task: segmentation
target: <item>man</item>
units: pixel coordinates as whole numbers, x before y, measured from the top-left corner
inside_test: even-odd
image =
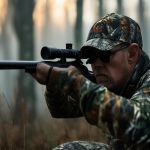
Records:
[[[38,64],[37,71],[33,76],[40,84],[46,84],[46,91],[45,95],[48,107],[53,117],[59,118],[76,117],[84,116],[88,122],[104,130],[104,132],[110,135],[110,141],[109,145],[97,143],[90,143],[82,141],[75,142],[64,144],[55,149],[120,149],[149,149],[150,143],[150,61],[147,55],[142,49],[142,38],[139,25],[133,20],[126,16],[112,13],[98,20],[92,27],[90,31],[86,42],[80,50],[84,53],[89,53],[90,57],[87,61],[91,66],[95,77],[96,83],[94,83],[84,77],[75,67],[71,66],[65,69],[49,66],[45,64]]]

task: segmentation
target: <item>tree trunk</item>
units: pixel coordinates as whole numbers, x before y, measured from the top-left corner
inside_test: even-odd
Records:
[[[144,14],[145,10],[145,4],[143,0],[139,0],[139,18],[140,22],[139,20],[141,27],[141,28],[143,31],[143,42],[144,48],[148,53],[148,48],[147,45],[148,41],[147,38],[148,40],[147,30],[148,32],[147,27],[148,29],[147,25],[147,21]]]
[[[82,18],[83,14],[83,0],[77,0],[76,9],[77,7],[76,12],[77,14],[76,18],[75,29],[75,46],[76,48],[80,48],[81,47],[82,39],[82,20],[83,16]]]
[[[18,53],[19,57],[19,59],[24,60],[33,60],[34,58],[34,36],[33,21],[32,16],[34,5],[34,0],[23,0],[25,1],[19,0],[13,0],[12,2],[14,9],[14,28],[17,36],[19,49]],[[18,79],[18,92],[16,102],[16,115],[14,116],[18,116],[21,108],[20,106],[22,105],[21,101],[25,101],[26,105],[30,107],[27,107],[29,112],[29,118],[31,122],[35,116],[35,90],[33,80],[30,76],[27,76],[27,74],[20,72]],[[20,117],[15,117],[15,122],[18,122],[19,118]]]
[[[104,7],[103,0],[99,0],[99,16],[102,17],[104,16]]]
[[[117,12],[120,14],[124,13],[123,12],[122,0],[117,0]]]

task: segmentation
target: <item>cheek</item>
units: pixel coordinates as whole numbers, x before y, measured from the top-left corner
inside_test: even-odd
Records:
[[[121,69],[121,66],[119,66],[113,69],[112,67],[109,71],[110,75],[112,79],[112,80],[117,81],[122,80],[120,79],[124,78],[125,73],[126,74],[125,68],[124,71],[122,67]]]
[[[129,65],[125,59],[121,59],[120,61],[115,61],[117,62],[112,63],[112,65],[109,69],[110,74],[112,81],[114,84],[120,86],[118,85],[123,85],[127,82],[129,74]]]

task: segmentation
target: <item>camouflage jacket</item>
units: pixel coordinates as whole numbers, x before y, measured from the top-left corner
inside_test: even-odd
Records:
[[[50,84],[51,85],[47,86],[45,95],[48,107],[53,117],[60,118],[68,118],[84,116],[88,122],[98,127],[103,129],[106,133],[119,140],[123,145],[125,149],[146,149],[150,142],[150,61],[147,55],[143,52],[142,56],[136,66],[132,76],[126,85],[126,87],[122,90],[120,94],[116,94],[110,91],[105,87],[101,85],[94,83],[87,79],[74,67],[70,67],[65,71],[56,72],[52,72],[50,79]]]

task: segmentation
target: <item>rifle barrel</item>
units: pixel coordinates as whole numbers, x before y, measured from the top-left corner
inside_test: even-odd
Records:
[[[12,61],[8,60],[10,61],[4,60],[2,61],[0,61],[0,69],[6,70],[9,69],[26,69],[28,67],[35,67],[37,64],[38,63],[41,61],[25,61],[19,60],[21,61],[16,61],[10,60]]]

